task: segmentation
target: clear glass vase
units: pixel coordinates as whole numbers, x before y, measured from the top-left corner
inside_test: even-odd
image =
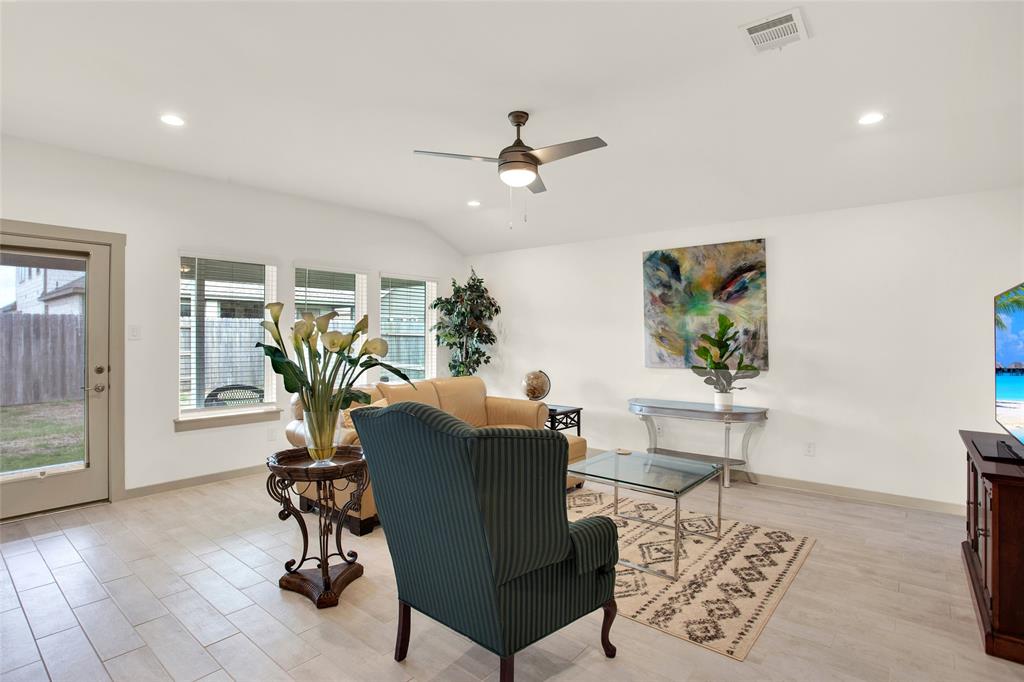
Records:
[[[327,412],[323,413],[304,411],[305,439],[308,452],[315,466],[329,466],[332,458],[341,442],[341,431],[338,427],[339,412]]]

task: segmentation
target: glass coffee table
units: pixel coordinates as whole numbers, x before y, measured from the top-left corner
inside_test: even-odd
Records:
[[[668,455],[638,451],[623,456],[612,450],[569,464],[568,474],[590,481],[610,485],[614,487],[614,513],[617,517],[674,530],[673,555],[673,572],[669,573],[621,559],[618,563],[632,568],[673,580],[679,577],[680,544],[684,536],[689,534],[706,536],[715,539],[721,539],[721,517],[722,469],[721,465]],[[680,497],[712,479],[718,479],[716,535],[711,535],[694,531],[685,532],[680,524]],[[653,520],[619,513],[619,491],[620,487],[674,500],[674,522],[673,526]]]

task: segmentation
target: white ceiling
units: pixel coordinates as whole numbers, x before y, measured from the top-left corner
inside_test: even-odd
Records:
[[[804,3],[811,40],[773,53],[753,54],[736,27],[792,5],[785,3],[261,3],[4,3],[2,10],[2,130],[8,134],[114,157],[376,210],[422,221],[466,254],[773,215],[780,215],[1017,185],[1022,183],[1022,5],[1018,3]],[[534,147],[600,134],[610,146],[542,168],[549,192],[528,198],[528,221],[509,228],[509,194],[492,165],[413,156],[412,148],[494,155],[514,137],[505,114],[521,107],[532,114],[523,139]],[[856,125],[860,112],[883,109],[890,117],[874,129]],[[163,111],[180,112],[189,125],[173,130],[157,121]],[[520,211],[525,190],[515,191]]]

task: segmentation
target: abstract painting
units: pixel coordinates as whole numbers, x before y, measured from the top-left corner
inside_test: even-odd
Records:
[[[767,273],[764,238],[744,241],[658,250],[645,253],[643,261],[645,338],[645,365],[654,368],[686,368],[704,363],[693,354],[702,333],[714,334],[719,313],[727,315],[740,331],[740,339],[745,361],[762,370],[768,370],[767,310]]]

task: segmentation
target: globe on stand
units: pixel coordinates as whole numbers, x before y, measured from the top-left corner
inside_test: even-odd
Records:
[[[524,378],[522,384],[523,391],[528,399],[536,401],[541,400],[547,396],[550,391],[551,385],[548,375],[542,370],[528,372]]]

